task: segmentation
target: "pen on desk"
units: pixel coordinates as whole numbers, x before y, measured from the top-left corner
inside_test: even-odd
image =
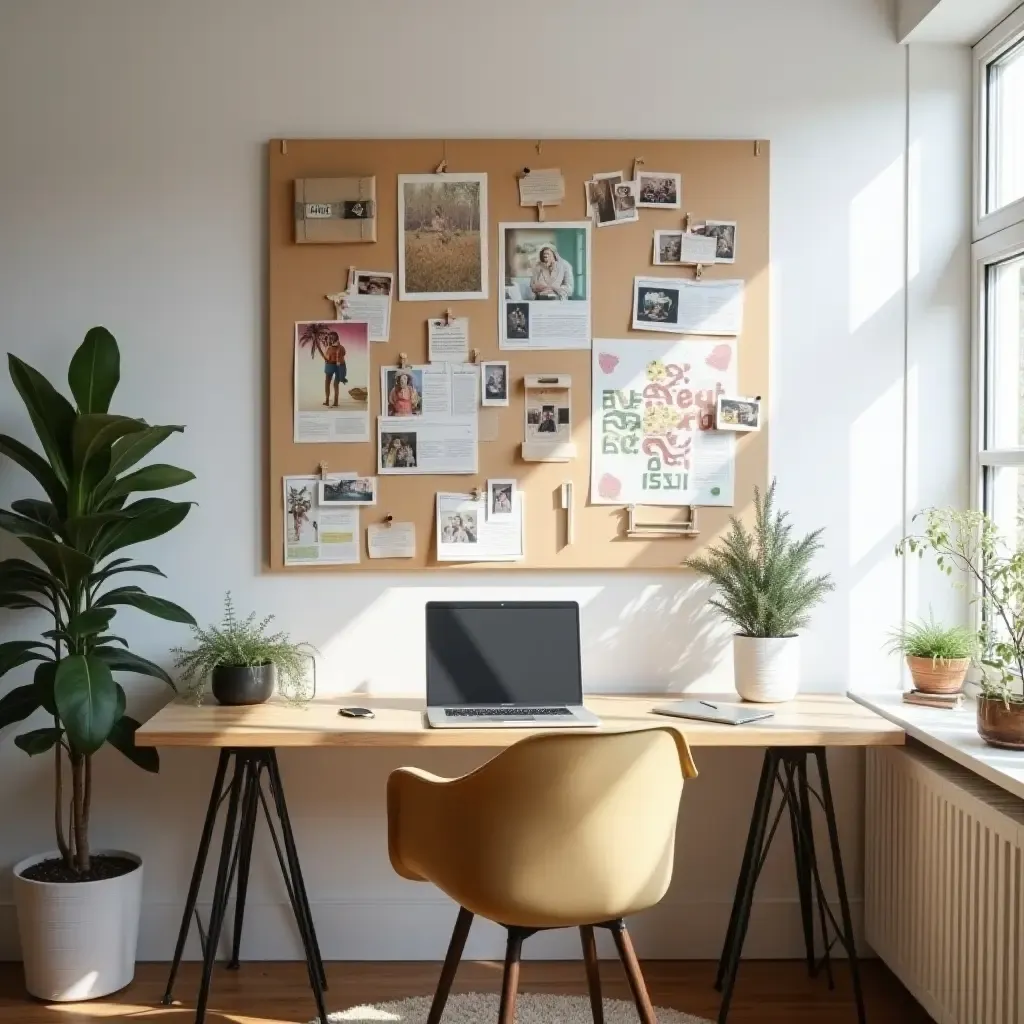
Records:
[[[714,710],[718,710],[718,706],[712,703],[700,699],[699,703],[704,706],[705,706]]]

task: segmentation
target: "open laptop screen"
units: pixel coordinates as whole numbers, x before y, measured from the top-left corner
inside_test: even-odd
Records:
[[[582,703],[579,607],[575,602],[429,602],[426,607],[427,673],[427,704],[432,707],[474,704],[557,705],[578,705]]]

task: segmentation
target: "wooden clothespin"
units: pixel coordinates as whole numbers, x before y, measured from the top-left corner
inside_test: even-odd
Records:
[[[690,212],[685,212],[683,219],[683,230],[687,233],[689,233],[691,229],[691,225],[692,215]]]
[[[701,280],[703,276],[704,268],[702,264],[698,263],[695,267],[695,276],[694,274],[696,280]]]
[[[637,181],[638,169],[646,163],[643,157],[635,157],[633,163],[632,179]]]
[[[481,497],[481,490],[479,486],[474,486],[471,490],[471,494],[474,501],[479,501]]]
[[[453,315],[450,307],[446,309],[444,318],[446,326],[450,326],[453,319]]]
[[[321,461],[318,465],[318,471],[320,475],[321,479],[325,479],[327,475],[328,471],[328,467],[326,461]]]
[[[537,218],[539,222],[545,221],[544,206],[543,202],[537,202]]]
[[[536,151],[538,155],[541,155],[542,151],[543,144],[543,140],[538,140],[536,144]]]
[[[470,351],[470,363],[477,363],[479,360],[479,349],[473,347]]]
[[[402,352],[403,353],[399,353],[398,360],[398,364],[399,368],[406,368],[411,365],[409,361],[408,357],[406,353]]]
[[[755,140],[754,149],[754,153],[755,157],[760,157],[762,148],[761,140]]]
[[[447,163],[446,159],[442,159],[442,160],[437,166],[435,170],[435,174],[442,174],[446,172],[447,168]]]
[[[282,139],[280,145],[280,149],[281,155],[287,155],[287,140]]]
[[[354,290],[356,285],[356,267],[351,265],[348,269],[348,280],[347,287],[349,291]]]

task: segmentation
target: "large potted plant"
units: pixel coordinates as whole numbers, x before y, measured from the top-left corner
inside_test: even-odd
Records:
[[[258,621],[254,612],[242,619],[237,616],[230,592],[225,595],[223,616],[220,624],[207,627],[192,626],[195,644],[191,649],[174,648],[175,664],[190,697],[198,703],[202,701],[208,681],[215,699],[221,704],[234,706],[259,704],[269,699],[276,690],[287,700],[300,704],[312,696],[311,671],[316,650],[308,644],[293,642],[285,631],[269,632],[273,615]]]
[[[800,688],[800,651],[798,631],[807,624],[810,611],[835,587],[828,575],[812,575],[810,565],[820,547],[821,529],[794,541],[787,513],[774,511],[776,484],[774,480],[765,495],[755,488],[755,515],[752,533],[734,516],[729,530],[718,545],[684,562],[684,566],[711,580],[717,586],[718,595],[709,602],[738,628],[733,641],[735,686],[742,699],[759,702],[780,702],[794,699]]]
[[[135,746],[136,720],[126,713],[126,692],[115,677],[121,673],[142,674],[174,685],[164,669],[133,652],[112,627],[120,607],[134,608],[166,620],[192,624],[187,611],[134,585],[114,585],[128,573],[163,575],[158,568],[115,553],[170,532],[186,517],[191,504],[155,497],[132,499],[133,494],[169,488],[193,479],[193,473],[165,464],[132,469],[180,426],[158,426],[107,411],[121,374],[118,346],[107,330],[94,327],[73,356],[67,376],[74,405],[33,368],[9,354],[9,373],[33,424],[42,454],[9,436],[0,435],[0,452],[33,476],[46,495],[13,501],[9,510],[0,509],[0,528],[18,539],[31,557],[0,560],[0,608],[45,613],[52,625],[37,637],[0,644],[0,676],[20,666],[35,665],[32,681],[8,691],[0,701],[0,729],[25,721],[38,710],[46,713],[48,724],[19,733],[13,742],[28,754],[53,757],[56,850],[26,859],[14,867],[14,890],[27,989],[34,996],[51,1001],[98,997],[124,987],[133,978],[142,882],[142,860],[131,852],[93,849],[90,834],[94,756],[107,743],[146,771],[158,771],[157,751]]]
[[[951,576],[956,573],[959,587],[970,581],[973,602],[980,612],[980,626],[977,634],[983,669],[977,706],[977,730],[986,743],[999,748],[1024,750],[1024,595],[1024,549],[1014,548],[1001,535],[993,522],[983,512],[929,508],[913,518],[923,522],[923,532],[906,537],[896,546],[897,555],[933,553],[938,568]]]

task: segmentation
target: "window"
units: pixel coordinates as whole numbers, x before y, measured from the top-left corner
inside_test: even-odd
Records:
[[[1004,537],[1024,547],[1024,10],[1023,6],[975,47],[977,106],[974,262],[975,315],[974,320],[974,503],[992,516]]]

